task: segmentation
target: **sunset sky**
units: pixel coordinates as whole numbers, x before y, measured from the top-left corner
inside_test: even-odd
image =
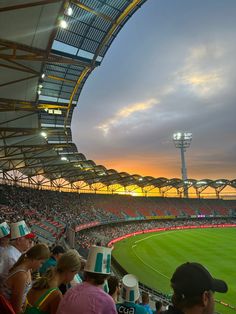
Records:
[[[172,140],[172,133],[180,130],[194,133],[192,143],[186,154],[188,177],[199,179],[207,178],[214,179],[223,178],[232,179],[236,178],[236,13],[236,0],[149,0],[131,17],[113,42],[100,67],[94,70],[86,82],[81,94],[78,106],[74,112],[72,125],[73,139],[79,149],[86,157],[106,167],[132,174],[149,175],[156,177],[180,177],[180,153],[175,147]]]

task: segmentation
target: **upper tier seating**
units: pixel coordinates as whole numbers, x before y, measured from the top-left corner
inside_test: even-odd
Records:
[[[25,188],[14,186],[0,185],[0,203],[1,207],[0,218],[1,222],[10,218],[14,221],[24,219],[30,223],[37,234],[40,236],[54,241],[60,237],[68,226],[73,227],[93,222],[99,223],[130,219],[144,219],[148,216],[168,216],[189,217],[195,215],[220,216],[235,216],[236,212],[236,200],[227,201],[214,199],[190,199],[154,197],[134,197],[129,195],[125,195],[113,194],[115,195],[69,193]]]

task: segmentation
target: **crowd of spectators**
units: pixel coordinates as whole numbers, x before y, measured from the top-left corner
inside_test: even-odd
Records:
[[[0,202],[6,211],[4,214],[2,209],[1,212],[1,216],[4,215],[6,216],[0,218],[7,218],[6,215],[10,215],[14,217],[15,221],[21,218],[28,220],[34,219],[41,220],[45,218],[58,219],[62,222],[67,223],[72,223],[76,225],[87,223],[93,221],[108,221],[117,218],[111,213],[96,206],[93,201],[92,197],[89,196],[85,198],[81,197],[81,195],[77,193],[72,193],[58,192],[47,190],[39,190],[12,186],[2,185],[0,187],[1,191],[0,195],[1,197]]]
[[[57,192],[53,191],[37,190],[12,186],[0,186],[0,223],[4,222],[17,224],[25,220],[29,225],[36,224],[42,224],[43,221],[50,221],[60,223],[65,225],[64,231],[93,222],[97,222],[99,224],[91,228],[83,229],[76,233],[76,249],[81,252],[81,250],[87,251],[95,246],[105,248],[108,242],[114,239],[125,235],[157,228],[163,228],[167,229],[172,227],[196,225],[216,225],[236,223],[235,209],[236,202],[213,201],[208,203],[203,209],[203,202],[192,200],[192,206],[190,199],[188,205],[191,207],[186,207],[187,201],[179,199],[166,200],[163,198],[138,198],[116,195],[99,195]],[[36,253],[32,251],[33,257],[37,260],[32,262],[23,256],[20,261],[15,267],[18,272],[22,271],[21,267],[24,267],[25,277],[25,281],[31,278],[29,272],[35,265],[48,256],[49,252],[47,247],[35,246]],[[14,272],[15,268],[10,268],[8,277],[6,283],[8,288],[13,286],[11,276],[15,276]],[[10,247],[15,245],[23,253],[18,244],[18,238],[12,240]],[[91,284],[95,277],[86,278]],[[46,286],[40,284],[40,288],[43,292]],[[62,304],[60,314],[65,313]],[[26,234],[25,241],[29,241],[28,235],[32,234]],[[52,288],[57,290],[57,284]],[[65,308],[67,308],[69,303],[65,303]],[[42,255],[41,248],[45,251]],[[147,304],[143,301],[144,308]],[[168,218],[162,216],[173,216]],[[120,306],[123,310],[124,304]],[[30,296],[33,298],[33,291]],[[17,235],[21,239],[21,235]],[[6,245],[6,249],[10,248]],[[63,282],[67,282],[64,278]],[[72,257],[79,258],[73,255]],[[18,307],[20,309],[20,303]]]
[[[82,230],[76,234],[76,243],[78,249],[84,248],[88,248],[95,244],[99,241],[104,244],[106,244],[113,239],[129,234],[135,233],[135,232],[148,230],[156,228],[166,228],[182,226],[201,225],[205,225],[210,224],[214,225],[229,224],[236,223],[236,218],[226,218],[202,218],[188,219],[162,220],[138,221],[124,222],[120,223],[103,225],[88,229]]]
[[[183,223],[180,221],[166,221],[154,220],[146,221],[147,215],[150,219],[156,216],[167,216],[176,214],[176,216],[185,218],[184,224],[189,224],[187,219],[192,213],[196,216],[203,215],[213,216],[226,213],[224,216],[235,216],[236,208],[236,201],[184,199],[169,199],[154,197],[148,198],[123,195],[84,194],[60,192],[45,190],[25,188],[16,186],[0,185],[0,221],[15,222],[13,221],[25,220],[30,226],[41,223],[36,232],[45,237],[51,232],[56,239],[68,228],[74,229],[79,226],[93,222],[101,223],[102,226],[82,231],[77,234],[77,246],[81,248],[88,248],[99,240],[106,244],[110,239],[140,230],[144,230],[161,226],[167,226],[170,224]],[[43,221],[57,221],[64,229],[56,230],[57,235],[47,224],[43,225]],[[130,219],[138,219],[145,220],[126,223],[124,221]],[[47,229],[46,235],[43,234],[43,228]],[[122,220],[124,223],[117,223]]]
[[[232,200],[196,199],[167,198],[155,197],[135,197],[127,195],[84,194],[25,188],[16,186],[0,185],[0,204],[6,205],[9,209],[6,213],[12,212],[18,216],[13,219],[23,218],[30,219],[57,218],[66,223],[72,223],[76,225],[84,224],[95,221],[104,222],[106,221],[121,220],[138,217],[143,218],[147,216],[166,216],[170,215],[187,217],[191,215],[235,215],[236,211],[236,201]]]

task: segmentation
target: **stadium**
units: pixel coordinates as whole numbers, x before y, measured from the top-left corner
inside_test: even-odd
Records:
[[[0,2],[0,151],[0,224],[5,223],[9,225],[24,220],[36,237],[35,243],[44,243],[51,247],[61,245],[65,250],[76,249],[83,258],[87,259],[91,246],[112,247],[112,273],[120,279],[127,274],[133,274],[138,278],[140,290],[150,294],[152,308],[155,301],[160,300],[166,309],[172,302],[172,291],[170,281],[173,272],[179,265],[188,261],[201,263],[217,278],[221,278],[226,281],[229,289],[226,294],[215,293],[215,312],[220,313],[234,313],[236,309],[235,295],[236,285],[233,277],[235,262],[234,245],[236,221],[236,179],[200,179],[188,178],[185,163],[182,157],[182,178],[172,178],[148,176],[110,169],[87,158],[77,147],[72,138],[72,117],[80,99],[82,90],[91,73],[102,64],[107,52],[121,30],[137,11],[143,10],[146,0],[82,0],[15,0]],[[183,150],[182,155],[191,144],[180,138],[181,132],[174,138],[176,147]],[[4,250],[0,250],[2,260]],[[11,20],[11,27],[6,23]]]

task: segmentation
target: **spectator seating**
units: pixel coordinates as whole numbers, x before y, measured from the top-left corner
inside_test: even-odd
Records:
[[[24,188],[16,186],[1,185],[1,196],[0,205],[2,209],[0,213],[0,220],[15,221],[23,219],[31,223],[35,231],[39,236],[49,240],[54,241],[59,238],[68,227],[73,227],[93,222],[98,223],[113,222],[136,219],[141,219],[145,220],[148,216],[157,216],[160,218],[164,216],[188,217],[201,215],[210,216],[236,216],[236,200],[229,201],[213,199],[195,199],[191,198],[187,199],[177,198],[149,197],[134,197],[130,195],[122,195],[116,194],[112,195],[104,194],[88,194],[70,193]]]

